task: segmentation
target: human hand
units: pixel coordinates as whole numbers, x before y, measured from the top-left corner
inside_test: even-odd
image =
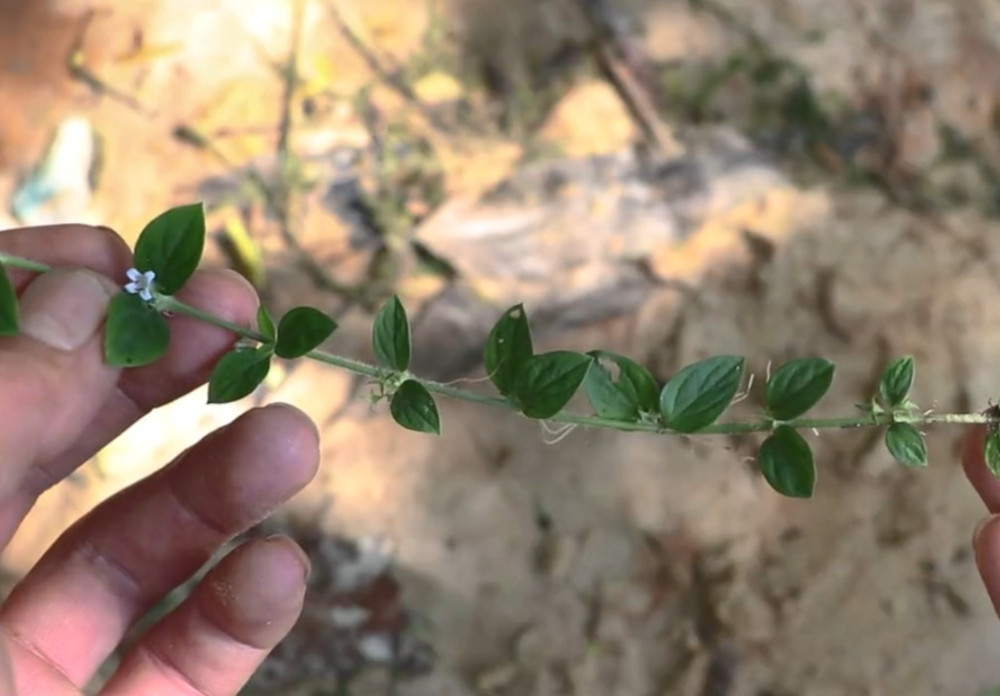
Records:
[[[980,523],[973,535],[973,543],[977,567],[996,611],[1000,614],[1000,481],[987,468],[984,458],[984,443],[987,430],[985,426],[976,426],[970,430],[965,439],[962,457],[962,463],[964,471],[988,509],[990,516]]]
[[[290,406],[275,406],[252,410],[188,449],[168,466],[103,503],[61,535],[0,608],[0,696],[77,696],[132,625],[148,610],[201,567],[224,542],[259,521],[308,483],[318,467],[318,435],[310,420]],[[232,346],[237,337],[220,328],[180,316],[171,318],[172,340],[168,353],[154,365],[122,371],[104,364],[102,326],[107,302],[118,292],[132,255],[122,240],[109,230],[70,225],[0,231],[0,250],[60,267],[89,268],[40,275],[9,269],[20,298],[22,335],[0,340],[0,549],[6,545],[40,493],[62,479],[145,414],[205,383],[216,360]],[[273,646],[290,630],[301,610],[309,561],[291,539],[279,538],[246,542],[217,565],[179,608],[156,624],[128,653],[102,693],[107,696],[235,695]],[[201,271],[190,280],[179,297],[232,322],[251,325],[258,303],[252,288],[234,273]]]

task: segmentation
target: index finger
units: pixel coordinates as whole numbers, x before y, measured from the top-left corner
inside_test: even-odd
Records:
[[[216,361],[231,348],[238,336],[230,331],[184,316],[170,317],[171,341],[166,354],[154,364],[124,371],[107,400],[89,392],[84,395],[86,408],[77,409],[91,425],[79,427],[79,436],[69,448],[45,459],[20,481],[20,488],[10,496],[0,498],[0,548],[6,543],[36,499],[44,490],[65,476],[152,409],[178,398],[206,381]],[[112,230],[76,225],[49,226],[0,231],[0,250],[56,266],[82,266],[122,281],[133,257],[126,244]],[[251,325],[258,303],[254,288],[236,273],[199,271],[178,294],[181,299],[209,313],[236,324]],[[11,269],[15,285],[23,287],[37,274]],[[60,395],[51,400],[65,403],[69,386],[63,383]]]
[[[980,425],[971,427],[964,440],[962,458],[962,465],[966,475],[992,515],[1000,512],[1000,481],[989,470],[986,465],[984,455],[984,448],[987,426]]]
[[[85,225],[67,224],[0,230],[0,251],[54,266],[87,268],[113,279],[121,279],[131,264],[132,253],[124,240],[110,229]],[[20,292],[37,273],[9,267],[8,273],[16,290]]]

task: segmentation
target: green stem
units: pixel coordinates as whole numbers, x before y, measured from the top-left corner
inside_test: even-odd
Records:
[[[170,296],[159,296],[156,301],[159,309],[189,316],[229,330],[244,338],[265,343],[265,337],[255,331],[218,318],[204,311],[186,304]],[[316,350],[307,353],[306,357],[377,380],[392,374],[392,372],[364,362]],[[419,380],[428,390],[445,396],[488,405],[511,408],[509,402],[500,398],[459,389],[435,381]]]
[[[778,425],[786,425],[796,429],[851,429],[888,425],[894,422],[905,422],[918,427],[936,424],[997,424],[1000,418],[984,413],[925,413],[913,415],[885,414],[840,418],[799,418],[786,421],[775,421],[768,419],[746,422],[716,423],[701,430],[696,434],[745,434],[771,431]],[[265,337],[253,330],[218,317],[169,296],[160,295],[153,300],[159,310],[188,316],[230,331],[244,338],[258,342],[266,342]],[[561,412],[546,420],[551,422],[590,428],[606,428],[624,431],[675,434],[656,422],[631,422],[565,412]],[[406,377],[419,382],[432,393],[459,400],[516,411],[515,407],[506,399],[458,388],[439,382],[422,379],[407,373]],[[320,351],[310,351],[305,357],[360,375],[379,380],[392,376],[395,372],[368,363]],[[40,272],[51,270],[48,265],[0,252],[0,265]]]
[[[10,255],[0,252],[0,265],[19,268],[31,271],[44,273],[52,269],[51,267],[45,264],[22,258]]]
[[[798,429],[849,429],[887,425],[893,422],[890,415],[868,416],[845,418],[801,418],[778,422],[766,419],[750,422],[734,422],[713,424],[697,432],[700,434],[735,434],[771,431],[776,425],[783,424]],[[670,433],[657,423],[624,421],[565,412],[561,412],[546,420],[551,422],[590,428],[607,428],[633,432]],[[162,309],[190,316],[230,330],[242,337],[260,342],[265,340],[263,336],[254,331],[223,320],[170,297],[162,296],[156,301]],[[451,398],[514,411],[515,407],[506,399],[458,388],[438,382],[406,375],[423,384],[430,392]],[[306,357],[361,375],[377,379],[392,376],[393,372],[364,362],[320,351],[311,351]],[[984,414],[932,414],[896,417],[896,421],[910,423],[917,426],[940,423],[959,424],[983,424],[996,422],[996,419]]]
[[[209,313],[184,303],[171,296],[163,295],[157,295],[154,300],[155,307],[161,311],[185,315],[233,332],[245,338],[259,342],[266,342],[265,337],[250,329],[215,316]]]

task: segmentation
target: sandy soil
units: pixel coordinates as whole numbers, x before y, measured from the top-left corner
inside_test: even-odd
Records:
[[[931,468],[914,472],[898,467],[870,433],[827,433],[812,437],[821,474],[815,500],[792,503],[773,494],[754,471],[752,439],[676,439],[575,430],[557,443],[534,422],[453,403],[442,403],[443,436],[435,439],[404,432],[381,409],[373,414],[345,375],[302,364],[258,400],[287,400],[322,423],[324,464],[319,478],[280,518],[313,521],[334,535],[391,539],[405,606],[418,618],[416,631],[439,655],[431,675],[399,685],[399,694],[714,696],[977,696],[1000,684],[993,640],[1000,640],[1000,625],[979,582],[968,548],[972,530],[984,511],[957,467],[955,428],[931,431]],[[727,351],[746,355],[758,376],[774,361],[816,353],[837,362],[836,385],[816,412],[840,416],[871,395],[880,368],[893,356],[911,352],[918,360],[917,402],[938,410],[978,409],[997,396],[1000,310],[996,302],[1000,249],[999,223],[970,204],[936,216],[899,208],[876,191],[823,182],[779,185],[715,212],[684,244],[651,253],[652,268],[694,284],[694,295],[665,289],[649,293],[629,316],[543,339],[548,347],[615,349],[647,363],[661,379],[692,360]],[[191,183],[228,168],[169,137],[178,122],[273,127],[269,134],[231,144],[233,160],[246,162],[272,149],[281,85],[263,59],[283,57],[289,33],[286,2],[111,3],[86,41],[91,69],[141,98],[142,112],[66,79],[51,58],[76,37],[82,1],[65,2],[59,20],[43,20],[47,49],[0,41],[0,102],[22,105],[0,119],[1,192],[40,155],[51,125],[68,113],[87,113],[106,138],[106,160],[92,215],[124,230],[137,230],[150,213],[185,196]],[[934,171],[942,149],[935,126],[946,123],[978,139],[995,100],[991,38],[977,28],[996,6],[984,2],[963,12],[921,3],[848,3],[726,1],[735,14],[806,68],[820,86],[860,100],[872,64],[905,65],[940,90],[933,106],[907,107],[905,164]],[[45,496],[3,559],[13,572],[22,572],[58,532],[94,503],[140,477],[252,403],[206,408],[201,391],[152,415],[73,478]],[[647,45],[658,57],[724,53],[725,27],[681,2],[628,2],[647,19]],[[417,2],[378,0],[358,12],[374,37],[402,57],[417,47],[429,20]],[[304,38],[305,67],[322,73],[318,55],[332,56],[337,75],[329,89],[348,89],[367,79],[362,62],[322,20],[318,3],[313,28]],[[351,315],[330,348],[364,357],[365,317]],[[274,293],[277,303],[332,302],[302,282],[289,282]],[[119,60],[140,28],[148,45],[173,47],[136,65]],[[351,696],[387,693],[384,675],[373,672],[354,684]],[[344,111],[334,133],[346,142],[358,135],[357,117]],[[28,61],[30,80],[7,79],[13,57]],[[497,41],[517,55],[517,22],[499,23],[513,33]],[[893,41],[892,61],[872,45],[877,34]]]

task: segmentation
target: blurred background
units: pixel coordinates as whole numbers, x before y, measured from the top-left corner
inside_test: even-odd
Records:
[[[342,324],[326,348],[368,360],[372,311],[393,292],[400,295],[414,322],[415,372],[484,390],[481,345],[504,308],[524,301],[540,348],[614,349],[644,363],[663,382],[683,364],[714,354],[738,352],[761,377],[772,361],[817,354],[837,362],[837,380],[817,414],[842,416],[869,398],[888,359],[906,353],[917,356],[917,403],[938,410],[978,410],[1000,391],[1000,221],[1000,1],[984,0],[0,0],[0,228],[68,221],[108,224],[132,243],[147,220],[171,205],[203,200],[211,229],[205,265],[234,268],[251,280],[275,315],[301,303],[320,307]],[[815,500],[792,502],[772,494],[755,467],[755,437],[679,439],[587,431],[554,433],[508,414],[443,402],[440,439],[405,432],[366,400],[371,385],[306,362],[280,365],[259,392],[239,404],[207,407],[203,390],[153,414],[43,498],[2,559],[9,581],[24,573],[56,535],[97,502],[154,470],[197,438],[255,404],[287,400],[309,413],[323,429],[323,467],[314,484],[264,526],[293,534],[312,556],[314,571],[303,620],[248,687],[247,694],[402,696],[985,696],[1000,693],[999,626],[968,552],[972,529],[984,511],[957,467],[957,429],[930,432],[931,468],[915,473],[892,463],[876,431],[812,436],[821,473]],[[186,591],[183,587],[149,618],[161,615]],[[760,405],[759,388],[742,406]]]

